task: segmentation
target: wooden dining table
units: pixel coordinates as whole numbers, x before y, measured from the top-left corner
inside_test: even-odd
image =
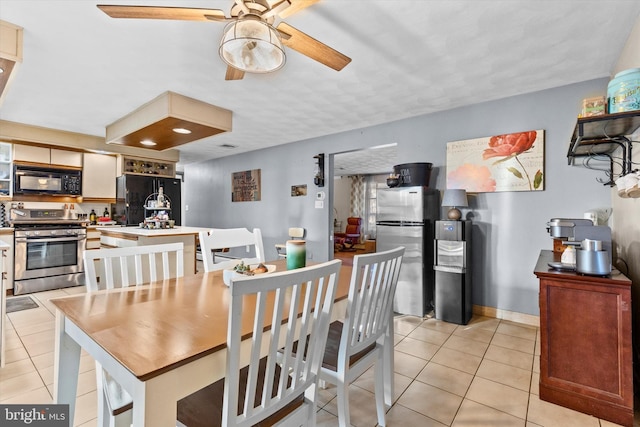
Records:
[[[229,288],[223,283],[222,271],[215,271],[134,287],[99,291],[50,300],[56,308],[56,326],[54,376],[54,403],[69,404],[70,425],[73,425],[81,349],[90,354],[133,397],[133,426],[176,426],[177,401],[225,376],[228,313],[230,298]],[[332,319],[344,318],[352,267],[341,266]],[[243,340],[251,337],[251,322],[243,322]],[[280,260],[268,263],[276,265],[278,271],[286,270],[286,260]],[[391,321],[389,338],[393,341],[393,326]],[[390,370],[394,365],[391,352]],[[388,388],[394,383],[389,376]]]

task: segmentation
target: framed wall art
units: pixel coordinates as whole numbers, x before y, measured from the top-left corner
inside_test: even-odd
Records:
[[[259,169],[245,171],[232,173],[232,202],[259,201],[261,200],[261,170]]]
[[[447,143],[446,154],[446,189],[464,189],[468,192],[536,191],[544,191],[544,130],[532,130],[528,131],[452,142]]]

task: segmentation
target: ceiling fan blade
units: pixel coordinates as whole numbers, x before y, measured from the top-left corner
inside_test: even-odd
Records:
[[[112,18],[158,19],[177,20],[206,21],[211,20],[206,16],[213,17],[219,17],[220,20],[224,20],[225,16],[224,12],[218,9],[191,8],[173,7],[143,6],[105,5],[97,5],[97,7]]]
[[[288,0],[292,4],[278,14],[283,19],[291,15],[316,3],[321,0]]]
[[[288,47],[301,53],[337,71],[339,71],[351,62],[351,58],[348,57],[293,27],[283,22],[276,27],[282,36],[282,43]]]
[[[228,66],[226,71],[225,80],[240,80],[244,78],[245,72],[243,71],[230,66]]]

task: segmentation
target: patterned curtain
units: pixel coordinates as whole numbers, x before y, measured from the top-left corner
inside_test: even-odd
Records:
[[[350,176],[351,182],[351,216],[364,218],[365,212],[365,183],[364,176],[360,175]]]

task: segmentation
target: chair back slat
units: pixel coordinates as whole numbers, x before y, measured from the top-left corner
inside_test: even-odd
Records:
[[[199,233],[199,238],[204,267],[206,272],[219,270],[234,267],[241,259],[247,264],[254,264],[266,262],[263,241],[260,228],[254,228],[252,232],[245,228],[232,228],[230,229],[213,229]],[[226,262],[216,262],[215,258],[214,251],[229,248],[240,248],[242,247],[253,247],[255,256],[256,257],[250,258],[239,257],[237,261],[233,260]]]
[[[118,287],[126,287],[161,280],[166,280],[172,277],[182,277],[184,273],[184,246],[182,242],[176,243],[118,248],[109,248],[85,251],[83,255],[86,287],[91,292],[99,289],[97,278],[104,276],[102,288],[111,289]],[[156,257],[161,257],[163,266],[158,266],[158,261]],[[170,254],[175,258],[175,262],[170,262]],[[97,266],[101,266],[99,274]]]
[[[346,317],[344,321],[344,330],[341,341],[339,355],[339,362],[346,363],[351,355],[358,353],[377,341],[385,333],[392,311],[393,301],[402,259],[405,249],[401,247],[388,251],[355,256],[353,266]]]
[[[315,397],[319,370],[321,365],[334,300],[341,260],[334,260],[329,262],[299,269],[232,279],[230,286],[231,299],[227,340],[227,358],[222,425],[251,426],[275,413],[303,394]],[[244,354],[249,354],[247,386],[246,392],[239,396],[239,370],[248,363],[241,362],[242,332],[242,321],[251,316],[253,336],[248,344],[251,348]],[[257,389],[260,359],[266,360],[265,377],[262,389]],[[292,360],[294,354],[290,350],[297,342],[300,357]],[[273,324],[269,331],[264,330],[265,318]],[[259,404],[255,406],[256,393],[260,394]],[[310,414],[316,414],[314,405]],[[238,407],[244,408],[238,415]],[[306,351],[306,356],[302,358],[301,353]]]

